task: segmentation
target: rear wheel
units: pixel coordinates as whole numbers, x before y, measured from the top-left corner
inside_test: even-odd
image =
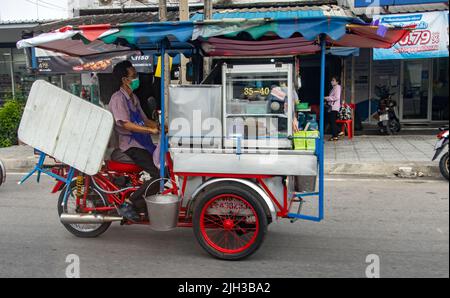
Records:
[[[449,180],[449,154],[447,151],[447,153],[443,155],[440,161],[440,170],[443,176],[448,180]]]
[[[392,133],[396,134],[400,132],[401,130],[401,125],[399,121],[395,119],[389,121],[389,128],[391,132]]]
[[[112,223],[104,223],[102,224],[63,224],[66,229],[71,233],[76,236],[82,238],[94,238],[99,236],[108,230],[111,224]],[[70,185],[69,195],[66,202],[64,204],[64,198],[66,187],[64,187],[60,194],[58,202],[58,214],[60,217],[62,213],[70,214],[78,214],[76,203],[77,193],[78,191],[75,179]],[[105,207],[105,201],[103,195],[97,190],[92,187],[89,187],[88,192],[87,207],[91,208],[96,207]],[[81,188],[84,195],[85,188],[86,187]]]
[[[209,190],[197,200],[194,210],[194,217],[193,222],[195,235],[199,243],[208,253],[217,258],[227,260],[239,260],[248,257],[257,251],[263,243],[265,236],[267,232],[268,220],[267,216],[260,202],[253,193],[235,185],[225,185]]]

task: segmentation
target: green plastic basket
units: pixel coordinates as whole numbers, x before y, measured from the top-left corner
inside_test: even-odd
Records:
[[[308,110],[310,108],[309,103],[299,103],[296,105],[296,109],[297,111],[302,110]]]

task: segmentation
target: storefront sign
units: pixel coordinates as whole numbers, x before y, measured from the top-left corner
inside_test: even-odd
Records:
[[[395,46],[389,49],[374,49],[374,60],[403,59],[436,58],[449,56],[448,45],[449,47],[448,25],[449,11],[434,12],[407,14],[384,15],[374,17],[374,20],[380,19],[380,24],[386,24],[400,26],[404,27],[412,25],[417,25],[415,29]]]
[[[136,52],[110,56],[90,60],[58,54],[53,52],[41,50],[37,50],[36,56],[38,69],[38,72],[42,74],[69,73],[81,73],[85,72],[108,73],[112,73],[113,67],[119,62],[125,60],[131,61],[136,70],[141,73],[153,73],[153,59],[152,55],[145,55],[137,54]]]

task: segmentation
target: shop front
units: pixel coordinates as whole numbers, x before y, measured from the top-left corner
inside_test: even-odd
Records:
[[[15,45],[17,41],[21,39],[22,35],[22,31],[27,30],[36,26],[36,23],[21,22],[19,23],[0,23],[0,106],[7,99],[13,97],[23,97],[27,96],[35,77],[27,71],[27,61],[26,56],[23,50],[18,50]]]
[[[350,99],[352,95],[357,106],[357,112],[362,121],[368,123],[376,122],[371,116],[378,108],[378,100],[375,93],[375,86],[387,86],[398,104],[398,114],[402,123],[407,124],[436,124],[449,121],[449,104],[448,47],[449,43],[448,34],[448,11],[400,14],[374,16],[374,21],[385,25],[408,26],[414,25],[415,29],[399,43],[390,49],[361,50],[358,57],[345,58],[345,98]]]

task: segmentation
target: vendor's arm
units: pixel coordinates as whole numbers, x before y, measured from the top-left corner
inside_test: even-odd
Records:
[[[110,110],[113,115],[115,123],[119,126],[131,132],[142,133],[154,134],[158,134],[159,132],[157,127],[140,126],[130,121],[130,113],[128,109],[128,106],[126,102],[127,99],[123,98],[120,93],[116,93],[111,99],[109,106]],[[148,120],[145,116],[144,120]]]
[[[142,108],[137,97],[135,97],[135,99],[137,103],[139,111],[146,127],[154,129],[158,129],[158,125],[156,121],[150,120],[145,113]]]
[[[136,124],[128,121],[122,121],[122,127],[127,130],[133,132],[140,133],[157,134],[159,133],[159,129],[154,127],[142,126]]]

